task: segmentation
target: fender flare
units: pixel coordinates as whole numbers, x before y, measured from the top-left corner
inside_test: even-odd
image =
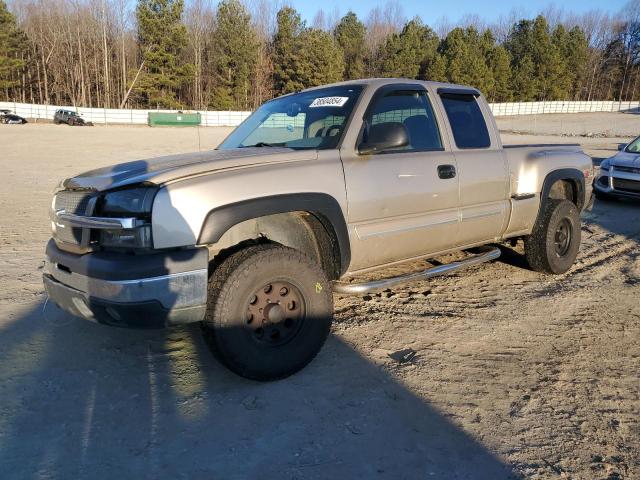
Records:
[[[216,243],[232,227],[244,221],[275,214],[302,211],[322,216],[331,224],[336,236],[340,253],[340,272],[344,273],[348,268],[351,258],[349,237],[346,222],[341,207],[335,198],[325,193],[296,193],[270,196],[246,200],[218,207],[210,211],[206,216],[198,238],[198,245]]]
[[[577,206],[579,211],[581,211],[585,205],[585,191],[586,193],[584,173],[579,170],[574,168],[565,168],[550,172],[545,178],[541,194],[541,206],[548,197],[553,184],[560,180],[569,180],[575,182],[577,190],[576,193]]]

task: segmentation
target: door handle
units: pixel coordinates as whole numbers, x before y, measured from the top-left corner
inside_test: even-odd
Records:
[[[440,179],[450,179],[455,177],[456,175],[456,169],[454,165],[440,165],[437,167],[438,173],[438,175]]]

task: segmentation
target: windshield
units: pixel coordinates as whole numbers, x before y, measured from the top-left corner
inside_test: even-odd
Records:
[[[630,143],[629,143],[625,149],[626,152],[633,153],[640,153],[640,137],[638,137]]]
[[[312,90],[277,98],[262,105],[228,136],[218,148],[222,150],[245,147],[261,147],[280,146],[295,149],[331,149],[338,145],[348,119],[363,88],[361,85],[349,85]]]

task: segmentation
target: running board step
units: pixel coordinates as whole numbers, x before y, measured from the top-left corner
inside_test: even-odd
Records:
[[[453,271],[487,262],[494,260],[500,257],[501,252],[499,248],[493,247],[480,247],[481,252],[470,256],[464,259],[447,264],[438,266],[422,271],[374,281],[362,283],[348,283],[337,281],[332,282],[333,293],[349,295],[361,295],[391,288],[417,280],[423,280],[449,273]]]

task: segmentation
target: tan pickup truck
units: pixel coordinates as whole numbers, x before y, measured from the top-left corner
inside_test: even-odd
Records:
[[[239,375],[261,380],[280,378],[302,369],[317,354],[328,335],[333,317],[333,294],[362,294],[495,259],[501,250],[487,245],[523,238],[528,262],[532,269],[557,275],[570,269],[580,246],[580,212],[590,204],[593,169],[591,159],[575,145],[503,146],[488,104],[478,90],[455,85],[399,79],[375,79],[346,82],[307,90],[268,101],[233,131],[216,150],[126,163],[81,174],[62,182],[51,204],[53,239],[47,244],[44,283],[50,299],[73,315],[108,325],[154,327],[201,321],[209,343],[220,360]],[[466,259],[420,272],[373,282],[358,283],[353,276],[401,262],[471,249]]]

